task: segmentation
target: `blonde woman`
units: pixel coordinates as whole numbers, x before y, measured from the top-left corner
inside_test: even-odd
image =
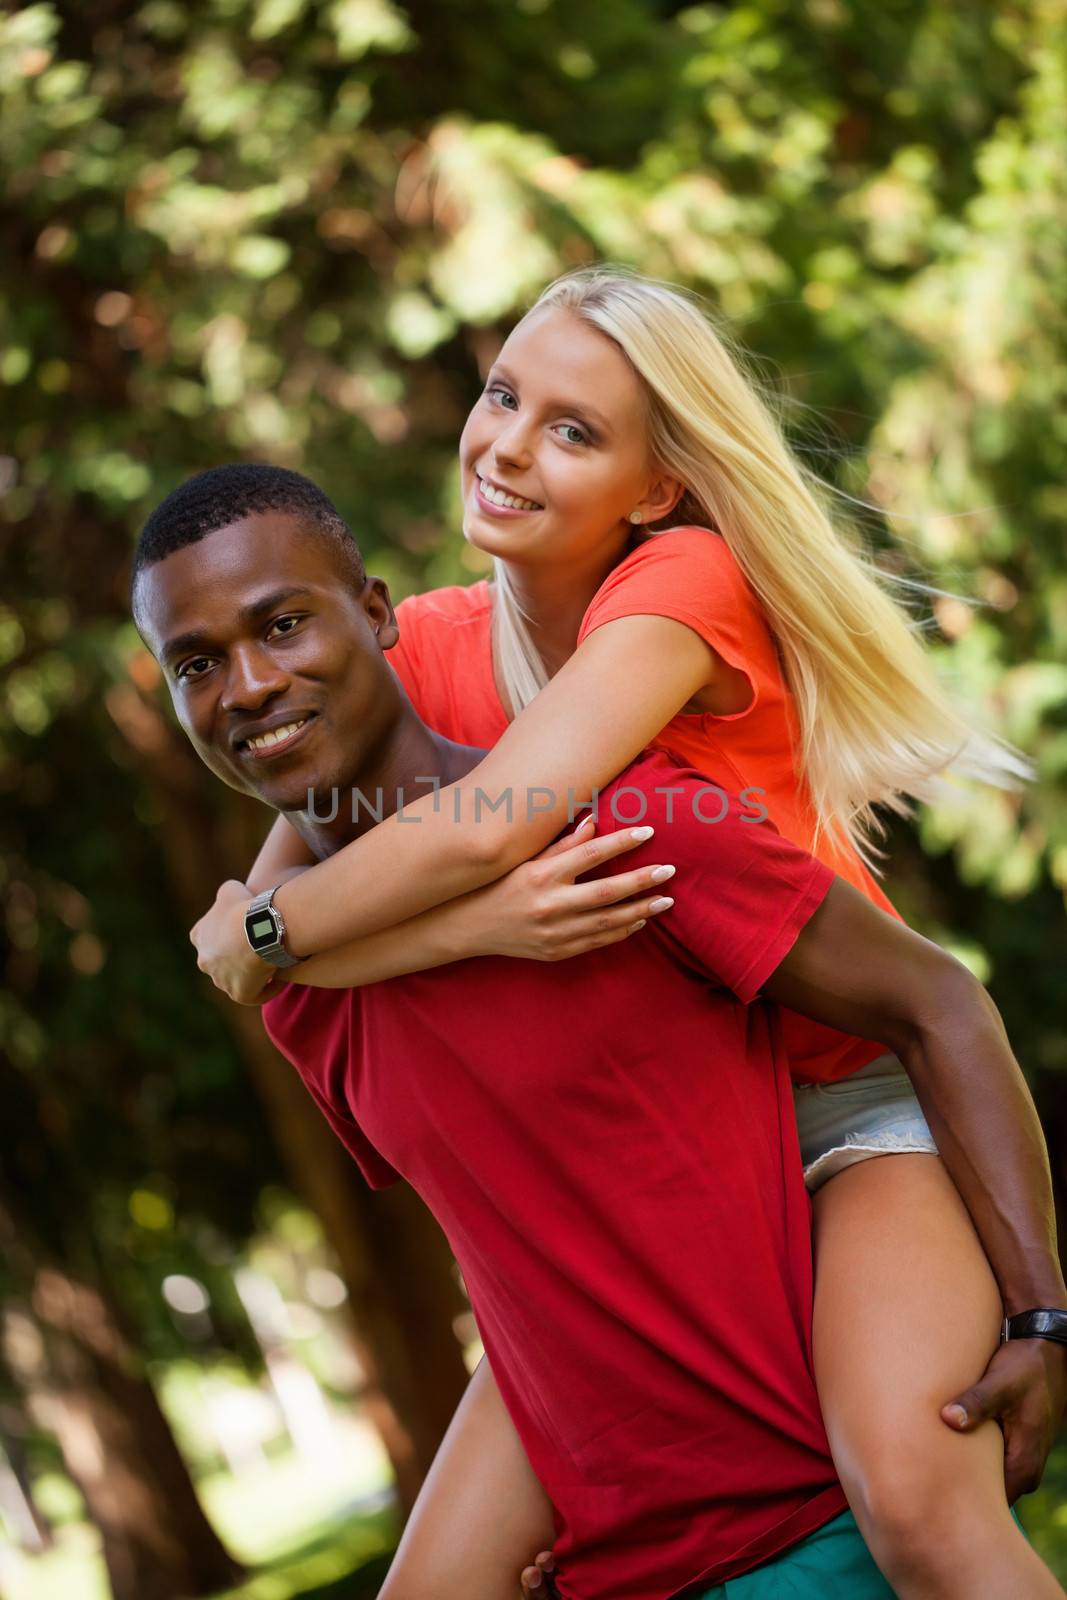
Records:
[[[734,792],[749,791],[780,830],[891,911],[863,859],[878,805],[898,809],[951,768],[1005,783],[1022,770],[1010,751],[975,732],[943,691],[913,628],[876,573],[835,533],[817,488],[796,464],[767,408],[699,307],[676,289],[612,270],[592,268],[552,284],[505,344],[460,440],[466,538],[495,558],[495,582],[423,596],[402,604],[395,666],[422,717],[441,733],[490,752],[462,789],[422,801],[278,890],[292,953],[330,952],[294,974],[309,981],[354,984],[384,976],[379,932],[416,918],[391,957],[397,971],[483,951],[557,957],[588,946],[590,896],[546,862],[515,872],[560,831],[576,796],[604,784],[650,742],[669,748]],[[1010,1518],[1007,1498],[1034,1484],[1064,1404],[1065,1349],[1043,1339],[997,1342],[1001,1314],[1067,1304],[1052,1245],[1023,1260],[996,1199],[977,1207],[973,1171],[938,1106],[927,1106],[944,1160],[900,1064],[875,1046],[786,1014],[802,1145],[815,1207],[815,1372],[836,1466],[870,1549],[897,1593],[908,1598],[1062,1594]],[[392,1600],[471,1594],[486,1600],[514,1592],[517,1567],[552,1536],[551,1519],[483,1362],[460,1412],[383,1594]],[[237,999],[253,1001],[271,974],[246,946],[241,905],[227,893],[194,931],[202,966]],[[309,862],[298,837],[280,821],[256,863],[249,887],[268,888]],[[602,913],[601,943],[637,931],[626,905]],[[448,919],[448,955],[425,911]],[[982,1241],[945,1165],[982,1219]],[[639,908],[670,916],[667,896]],[[475,791],[512,805],[472,805]]]

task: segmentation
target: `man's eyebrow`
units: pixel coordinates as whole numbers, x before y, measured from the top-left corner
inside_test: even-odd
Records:
[[[259,597],[237,611],[237,620],[243,624],[253,624],[278,607],[298,598],[310,598],[310,591],[304,587],[288,586]],[[210,636],[201,630],[195,630],[176,636],[165,643],[160,652],[160,659],[166,662],[191,650],[210,648],[213,642]]]
[[[296,598],[311,598],[311,591],[303,586],[288,586],[273,591],[252,601],[237,612],[238,618],[243,622],[254,622],[270,611]]]
[[[588,404],[576,404],[570,399],[562,397],[550,397],[545,404],[547,410],[566,412],[587,422],[593,428],[609,435],[614,431],[604,416]],[[494,380],[502,380],[514,389],[518,389],[517,381],[505,367],[495,364],[487,377],[487,386]]]

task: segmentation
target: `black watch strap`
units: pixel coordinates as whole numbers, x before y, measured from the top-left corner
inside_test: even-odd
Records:
[[[1055,1309],[1032,1309],[1004,1319],[1001,1340],[1009,1340],[1029,1338],[1042,1338],[1067,1345],[1067,1311]]]

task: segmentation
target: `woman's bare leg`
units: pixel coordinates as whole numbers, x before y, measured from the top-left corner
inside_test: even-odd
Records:
[[[1011,1517],[1004,1492],[1002,1435],[993,1422],[968,1435],[957,1434],[940,1419],[940,1407],[980,1376],[997,1343],[1001,1306],[995,1281],[962,1201],[937,1156],[902,1154],[871,1159],[840,1172],[814,1195],[816,1271],[814,1350],[817,1385],[834,1459],[854,1513],[874,1558],[901,1600],[1062,1600],[1064,1590],[1029,1546]]]
[[[555,1542],[551,1507],[532,1470],[485,1359],[473,1375],[418,1498],[378,1600],[516,1600],[520,1593],[520,1572],[534,1554]]]

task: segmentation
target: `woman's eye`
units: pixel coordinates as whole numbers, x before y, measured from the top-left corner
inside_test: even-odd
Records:
[[[559,432],[568,444],[585,444],[589,442],[588,434],[576,424],[559,424]]]
[[[517,401],[512,393],[498,384],[491,387],[486,391],[490,398],[507,409],[517,408]]]

